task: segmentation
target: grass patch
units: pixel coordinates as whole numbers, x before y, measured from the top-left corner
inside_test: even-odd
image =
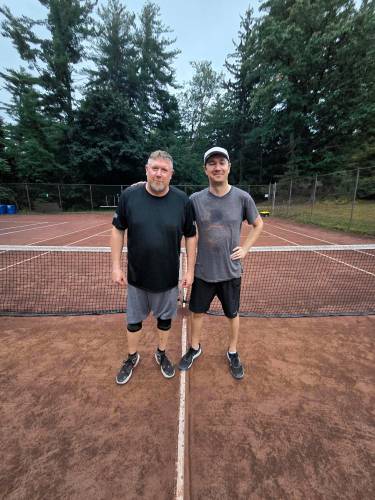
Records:
[[[307,224],[312,224],[327,228],[356,233],[375,236],[375,201],[366,201],[358,200],[355,205],[351,224],[350,225],[351,209],[351,203],[339,201],[324,201],[315,203],[313,211],[310,204],[291,205],[288,212],[287,207],[276,207],[274,213],[275,216],[281,217]]]

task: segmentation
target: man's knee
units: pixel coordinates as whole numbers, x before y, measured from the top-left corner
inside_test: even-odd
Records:
[[[168,331],[171,327],[171,319],[164,319],[158,318],[157,321],[157,328],[164,331]]]
[[[137,322],[139,323],[129,323],[127,324],[127,328],[128,332],[133,333],[137,332],[142,329],[142,322]]]

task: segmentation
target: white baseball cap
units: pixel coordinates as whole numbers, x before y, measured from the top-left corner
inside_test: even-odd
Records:
[[[208,159],[214,155],[218,154],[224,156],[229,162],[229,154],[227,150],[221,147],[212,147],[212,148],[206,151],[204,155],[204,165],[207,163]]]

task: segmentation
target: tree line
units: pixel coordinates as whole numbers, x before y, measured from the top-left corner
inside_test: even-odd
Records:
[[[226,60],[226,74],[216,71],[208,60],[193,61],[193,78],[181,87],[177,86],[174,60],[179,53],[172,31],[164,25],[159,7],[155,3],[146,2],[138,15],[130,11],[121,0],[109,0],[99,8],[96,0],[38,0],[46,9],[46,18],[41,20],[14,16],[7,6],[0,7],[2,36],[9,38],[24,63],[18,70],[2,68],[0,75],[11,100],[1,105],[10,118],[0,121],[0,182],[35,182],[129,184],[143,178],[145,161],[149,152],[155,149],[167,149],[175,159],[175,183],[200,184],[206,180],[201,167],[204,150],[217,144],[229,149],[232,161],[232,182],[240,184],[264,184],[286,176],[305,175],[375,165],[375,17],[374,0],[362,0],[360,5],[350,0],[270,0],[262,3],[257,18],[249,8],[239,20],[238,39]]]

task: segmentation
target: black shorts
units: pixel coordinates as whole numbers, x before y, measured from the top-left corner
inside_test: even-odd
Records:
[[[214,282],[207,282],[199,278],[195,278],[192,287],[189,305],[190,312],[199,313],[204,313],[208,311],[211,303],[216,294],[221,303],[225,316],[232,319],[236,317],[238,314],[240,298],[241,278],[234,278],[228,281]]]

